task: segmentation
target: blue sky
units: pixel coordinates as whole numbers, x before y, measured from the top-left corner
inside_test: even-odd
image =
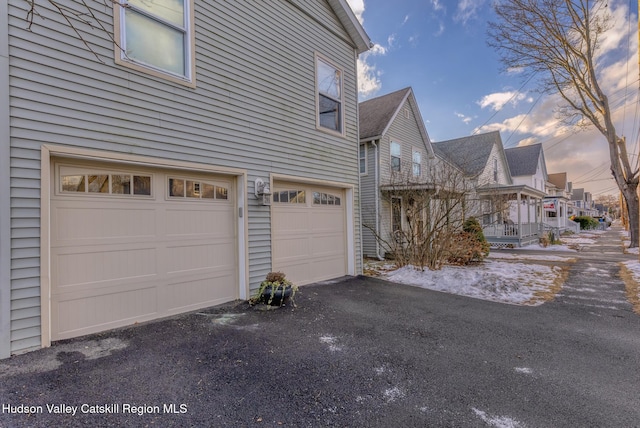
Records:
[[[434,142],[466,136],[476,132],[500,130],[505,148],[542,142],[549,172],[566,172],[576,188],[582,187],[596,195],[617,192],[617,187],[610,177],[608,148],[603,136],[593,130],[578,132],[558,123],[553,112],[561,102],[553,96],[542,96],[536,92],[532,81],[525,86],[521,75],[504,72],[497,53],[487,45],[487,22],[495,19],[490,0],[347,0],[376,46],[360,58],[360,99],[364,100],[409,86],[413,87],[428,132]],[[615,116],[618,133],[626,136],[630,152],[638,153],[638,40],[637,0],[610,0],[609,6],[615,25],[608,33],[605,43],[607,55],[601,79],[617,108]]]

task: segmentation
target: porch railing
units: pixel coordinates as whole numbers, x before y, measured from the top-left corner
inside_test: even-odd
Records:
[[[488,225],[483,227],[483,230],[485,237],[501,238],[514,237],[518,237],[522,238],[534,236],[539,236],[541,229],[541,225],[538,223],[523,223],[520,228],[517,224],[508,224]],[[522,235],[518,234],[521,229],[522,231]]]

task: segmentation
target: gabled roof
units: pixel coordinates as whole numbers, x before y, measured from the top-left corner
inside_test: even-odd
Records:
[[[567,189],[567,175],[566,171],[561,173],[556,173],[548,174],[548,181],[558,188],[559,189],[563,190]]]
[[[505,153],[509,166],[509,168],[513,177],[526,176],[532,176],[536,174],[542,151],[542,145],[539,143],[531,145],[505,149]]]
[[[346,0],[327,0],[327,1],[355,44],[358,55],[369,50],[372,46],[371,40],[351,9]]]
[[[585,192],[584,188],[574,188],[572,194],[571,200],[575,200],[576,201],[581,200],[585,200]]]
[[[378,97],[364,101],[359,104],[359,119],[360,141],[363,142],[379,139],[386,134],[395,119],[404,105],[408,103],[413,111],[414,116],[425,146],[430,156],[433,156],[433,148],[421,115],[411,86],[403,89]]]
[[[412,91],[410,87],[409,87],[378,97],[364,101],[359,104],[359,114],[360,140],[372,140],[382,137],[397,114],[398,111]]]
[[[435,154],[451,162],[463,171],[466,176],[474,177],[482,173],[486,166],[490,156],[493,146],[497,143],[502,150],[502,142],[498,131],[485,133],[466,137],[434,143],[432,143]]]

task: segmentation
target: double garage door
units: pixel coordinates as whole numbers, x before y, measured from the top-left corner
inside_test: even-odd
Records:
[[[231,301],[239,297],[234,178],[190,173],[185,171],[66,162],[55,164],[51,206],[51,339],[57,340],[91,333]]]
[[[272,198],[272,226],[273,270],[284,272],[288,278],[301,285],[347,275],[346,208],[345,192],[341,189],[313,186],[295,183],[275,182]]]

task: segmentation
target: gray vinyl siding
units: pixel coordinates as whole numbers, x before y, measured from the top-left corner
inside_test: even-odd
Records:
[[[253,198],[253,182],[256,177],[267,179],[273,173],[339,182],[355,186],[356,273],[361,271],[358,175],[356,66],[354,49],[329,6],[323,2],[271,1],[267,2],[195,1],[196,58],[196,89],[186,87],[114,64],[112,41],[96,30],[84,35],[102,62],[98,61],[47,2],[37,5],[45,20],[36,17],[32,32],[26,31],[26,1],[9,0],[9,47],[11,150],[11,353],[19,352],[40,346],[40,156],[42,144],[54,144],[244,169],[248,171],[249,275],[251,287],[256,287],[271,267],[270,211]],[[316,130],[315,52],[342,67],[344,79],[345,138]],[[107,30],[113,32],[112,9],[95,0],[87,2]]]
[[[375,234],[369,228],[376,228],[376,193],[377,189],[376,176],[376,152],[377,148],[371,143],[365,143],[367,147],[367,171],[366,175],[361,175],[360,179],[362,220],[363,225],[362,229],[363,253],[364,257],[377,257],[377,250]]]
[[[429,167],[428,153],[425,144],[430,144],[430,142],[425,142],[419,128],[418,121],[423,119],[417,117],[417,113],[412,107],[410,102],[407,101],[400,107],[399,112],[380,141],[380,184],[384,185],[389,183],[391,179],[391,172],[390,165],[391,161],[390,150],[390,145],[392,141],[397,142],[401,144],[401,173],[403,177],[410,177],[406,174],[411,174],[412,160],[412,152],[414,148],[419,149],[422,153],[422,176],[419,181],[426,181],[428,176],[427,172]],[[391,223],[391,209],[388,200],[388,196],[386,199],[381,195],[380,224],[384,234],[389,232]],[[409,116],[407,119],[403,113],[404,109],[409,109]]]

